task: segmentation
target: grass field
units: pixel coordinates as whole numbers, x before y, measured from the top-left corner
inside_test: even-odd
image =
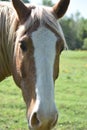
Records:
[[[62,53],[60,63],[60,74],[59,78],[56,82],[55,91],[55,98],[56,102],[59,112],[59,121],[54,130],[87,130],[87,51],[66,51]],[[24,102],[22,98],[21,92],[19,88],[17,88],[12,79],[13,78],[7,78],[7,79],[0,83],[0,130],[28,130],[27,122],[26,117],[26,108]]]

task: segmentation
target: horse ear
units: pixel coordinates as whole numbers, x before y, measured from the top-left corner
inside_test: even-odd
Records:
[[[30,11],[29,8],[27,8],[21,0],[12,0],[12,3],[17,13],[18,17],[20,21],[24,21],[22,20],[25,19],[27,15],[31,13],[31,9]]]
[[[53,6],[53,10],[56,14],[57,18],[61,18],[65,13],[67,10],[68,6],[70,2],[70,0],[60,0],[58,3]]]

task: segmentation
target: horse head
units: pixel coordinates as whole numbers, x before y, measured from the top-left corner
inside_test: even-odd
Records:
[[[62,17],[65,13],[68,7],[70,0],[61,0],[56,4],[52,7],[50,7],[38,6],[29,4],[25,5],[21,0],[12,0],[13,6],[16,12],[16,17],[18,21],[18,27],[16,33],[14,48],[14,59],[13,64],[14,74],[13,72],[14,79],[17,85],[21,88],[23,96],[24,99],[27,107],[27,118],[30,130],[49,130],[54,127],[56,123],[58,118],[58,114],[54,99],[54,84],[56,79],[57,79],[59,71],[59,58],[62,50],[64,49],[65,45],[65,41],[63,33],[61,28],[57,20]]]

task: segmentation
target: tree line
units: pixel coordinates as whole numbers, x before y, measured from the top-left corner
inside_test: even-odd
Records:
[[[63,29],[65,36],[69,49],[75,50],[76,49],[82,49],[87,50],[87,19],[86,19],[82,17],[81,16],[79,12],[78,12],[74,15],[69,16],[71,17],[64,17],[61,21],[60,19],[60,23]]]
[[[64,17],[59,21],[62,27],[66,40],[67,44],[69,48],[69,49],[73,50],[78,49],[82,49],[87,50],[87,19],[86,19],[82,17],[81,16],[79,12],[78,12],[74,15],[72,15],[69,17],[66,16]],[[53,4],[52,0],[42,0],[42,4],[45,5],[52,6]],[[30,0],[22,0],[25,2],[30,2]],[[4,1],[10,1],[8,0],[1,0]]]

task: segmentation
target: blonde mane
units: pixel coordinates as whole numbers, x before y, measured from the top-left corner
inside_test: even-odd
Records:
[[[11,67],[11,62],[13,50],[13,45],[14,47],[13,42],[13,37],[15,33],[15,30],[16,24],[14,24],[15,18],[14,20],[15,13],[13,13],[13,7],[12,9],[11,4],[8,3],[10,2],[0,2],[0,72],[2,76],[1,78],[0,76],[0,79],[2,79],[7,75],[8,77],[11,73],[11,69],[10,71]]]

